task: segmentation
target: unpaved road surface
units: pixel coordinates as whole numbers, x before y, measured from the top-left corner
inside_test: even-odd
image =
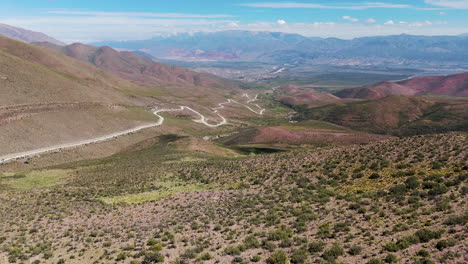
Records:
[[[250,106],[243,104],[231,99],[226,100],[228,101],[218,104],[218,107],[213,109],[213,112],[220,117],[221,121],[214,124],[209,123],[204,115],[193,109],[187,106],[179,106],[179,108],[171,109],[157,109],[152,112],[160,119],[157,122],[139,126],[126,130],[90,139],[59,145],[23,152],[10,154],[2,156],[0,156],[0,164],[24,158],[30,157],[49,152],[58,151],[65,149],[69,149],[110,140],[122,136],[134,133],[144,129],[160,126],[164,123],[164,117],[160,115],[160,113],[167,112],[171,112],[188,110],[200,117],[196,119],[191,120],[209,127],[214,128],[227,124],[226,118],[219,114],[218,110],[224,108],[226,104],[235,103],[245,107],[256,114],[263,115],[265,109],[260,107],[258,104],[253,104],[259,109],[254,111]],[[242,95],[248,99],[247,103],[251,103],[257,100],[258,95],[251,99],[247,93]]]

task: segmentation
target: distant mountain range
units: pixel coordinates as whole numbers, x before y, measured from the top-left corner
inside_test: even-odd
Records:
[[[43,33],[28,30],[4,24],[0,24],[0,36],[4,36],[25,42],[49,42],[58,45],[64,45],[66,44],[49,36]]]
[[[251,59],[261,56],[265,51],[278,50],[288,48],[292,48],[296,45],[304,41],[309,40],[309,38],[296,34],[264,32],[244,31],[220,31],[222,32],[207,33],[201,32],[193,34],[180,34],[168,37],[157,37],[147,40],[125,41],[107,41],[95,43],[91,43],[91,45],[103,46],[104,45],[119,48],[133,50],[142,50],[156,57],[163,58],[171,57],[180,58],[218,59],[225,60],[244,60]]]
[[[310,38],[295,34],[243,31],[223,31],[211,33],[184,34],[167,37],[159,37],[146,40],[130,41],[107,41],[93,44],[98,46],[106,45],[116,48],[132,50],[140,50],[159,58],[182,60],[226,60],[258,61],[279,64],[321,64],[344,65],[407,65],[418,64],[431,65],[435,63],[439,65],[466,65],[468,60],[468,39],[467,35],[453,36],[424,36],[402,35],[375,37],[366,37],[347,40],[332,38]]]

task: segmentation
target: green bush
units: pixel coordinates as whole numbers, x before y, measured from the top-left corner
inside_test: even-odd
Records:
[[[400,248],[397,244],[392,242],[388,242],[388,243],[384,245],[384,249],[387,251],[392,252],[396,252],[400,250]]]
[[[282,229],[278,229],[271,231],[268,235],[268,240],[274,241],[285,240],[289,238],[292,234],[291,230],[287,228],[280,228]]]
[[[252,256],[251,259],[252,262],[259,262],[261,260],[261,256],[257,254],[257,255]]]
[[[204,253],[201,255],[200,255],[199,259],[202,260],[206,260],[204,261],[208,260],[211,260],[212,258],[212,256],[207,252],[205,253]]]
[[[451,238],[452,239],[445,240],[441,240],[437,242],[436,247],[438,250],[442,250],[446,248],[451,247],[456,245],[456,240]]]
[[[362,250],[362,247],[358,245],[354,245],[352,246],[351,246],[348,252],[349,254],[354,256],[360,254]]]
[[[281,251],[274,252],[266,261],[267,264],[285,264],[289,263],[288,257],[287,256],[285,252],[281,250]]]
[[[272,242],[264,240],[262,243],[262,247],[261,245],[262,248],[267,250],[269,251],[273,251],[276,247],[276,245]]]
[[[226,253],[224,254],[235,256],[233,255],[238,255],[242,252],[241,251],[238,246],[227,246],[224,251]]]
[[[145,256],[142,262],[142,264],[160,263],[163,263],[164,261],[164,256],[162,255],[158,252],[154,252],[150,254]]]
[[[325,244],[321,241],[314,241],[309,244],[308,251],[311,253],[318,253],[323,251],[324,249]]]
[[[122,261],[126,259],[127,255],[126,253],[122,252],[118,254],[116,258],[116,261]]]
[[[395,255],[393,254],[389,254],[385,257],[384,261],[387,263],[397,263],[398,259],[399,258]]]
[[[345,253],[343,248],[342,247],[339,243],[334,243],[331,247],[324,252],[322,256],[325,260],[329,261],[333,261],[337,259],[337,258]]]
[[[466,224],[468,220],[468,214],[464,214],[466,215],[453,215],[449,216],[445,222],[443,222],[447,225],[466,225]]]
[[[306,261],[308,256],[308,252],[306,250],[301,249],[294,251],[294,252],[291,256],[291,263],[294,264],[302,264]]]
[[[433,239],[439,239],[442,233],[439,229],[439,231],[433,231],[426,229],[420,229],[422,230],[418,230],[415,234],[419,239],[421,243],[425,243],[428,242]]]
[[[260,243],[255,236],[251,235],[249,236],[248,236],[244,239],[244,243],[243,244],[246,249],[258,248],[260,247]]]
[[[373,258],[366,263],[368,264],[381,264],[382,262],[381,260],[376,258]]]

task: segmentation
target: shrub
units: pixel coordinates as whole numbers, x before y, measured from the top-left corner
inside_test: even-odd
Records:
[[[381,260],[376,258],[373,258],[366,263],[371,264],[380,264],[383,262]]]
[[[259,248],[260,247],[260,243],[256,238],[255,236],[251,235],[249,236],[247,236],[244,240],[244,247],[247,249],[255,248]]]
[[[224,251],[225,253],[226,254],[234,256],[235,255],[239,255],[241,253],[241,249],[240,251],[239,247],[235,246],[227,246]]]
[[[285,252],[281,250],[281,251],[274,252],[266,261],[267,264],[284,264],[288,263],[288,258]]]
[[[442,233],[439,229],[439,231],[433,231],[426,229],[420,229],[422,230],[418,230],[415,234],[419,239],[421,243],[425,243],[428,242],[433,239],[440,238],[440,237]]]
[[[396,252],[400,250],[400,248],[397,244],[392,242],[387,242],[389,243],[385,244],[384,249],[387,251],[392,252]]]
[[[155,238],[151,238],[147,241],[147,245],[150,246],[152,246],[157,244],[157,240]]]
[[[155,244],[153,245],[149,248],[153,251],[161,251],[163,248],[161,244]]]
[[[200,255],[199,259],[202,260],[211,260],[212,258],[212,256],[207,252],[205,253],[204,253],[201,255]]]
[[[116,261],[121,261],[125,260],[127,256],[126,253],[122,252],[118,254],[116,258]]]
[[[289,238],[290,237],[292,233],[290,229],[286,228],[283,228],[275,230],[271,231],[268,236],[268,240],[277,241],[281,240],[285,240]]]
[[[315,253],[322,252],[324,248],[324,243],[320,241],[314,241],[309,244],[308,251],[311,253]]]
[[[319,226],[319,230],[318,235],[320,238],[333,238],[334,236],[335,235],[331,233],[330,229],[330,225],[331,224],[327,223]]]
[[[406,187],[409,189],[416,189],[418,186],[419,188],[420,182],[417,177],[413,176],[411,177],[409,177],[405,182]]]
[[[438,250],[442,250],[446,248],[451,247],[456,245],[456,240],[454,239],[449,239],[447,240],[441,240],[437,242],[436,247]]]
[[[380,178],[380,175],[377,173],[372,173],[369,177],[369,179],[376,179]]]
[[[453,215],[449,216],[445,222],[443,222],[447,225],[464,225],[467,223],[468,219],[468,214],[464,214],[466,215]]]
[[[354,245],[352,246],[351,246],[348,252],[349,254],[354,256],[360,254],[362,250],[362,247],[358,245]]]
[[[398,259],[399,258],[395,255],[393,254],[389,254],[385,257],[384,261],[387,263],[397,263]]]
[[[162,255],[158,252],[154,252],[150,254],[145,256],[142,262],[142,264],[160,263],[164,262],[164,256]]]
[[[399,184],[394,186],[389,189],[390,193],[394,195],[402,195],[406,193],[407,192],[407,188],[405,184]]]
[[[276,248],[276,246],[273,242],[267,241],[266,240],[262,242],[262,248],[267,250],[272,251]]]
[[[232,263],[242,263],[244,261],[242,257],[238,256],[236,256],[232,261]]]
[[[259,262],[261,260],[261,256],[257,254],[257,255],[252,256],[251,259],[252,262]]]
[[[429,259],[425,258],[421,258],[414,262],[414,264],[435,264],[435,262]]]
[[[196,257],[196,254],[195,249],[191,248],[189,248],[185,250],[181,255],[183,258],[188,259],[192,259]]]
[[[428,257],[430,255],[428,251],[424,249],[422,249],[418,251],[417,254],[419,256],[424,257]]]
[[[291,263],[294,264],[304,264],[307,259],[308,255],[306,250],[300,249],[295,251],[294,252],[291,256]]]
[[[336,260],[338,257],[344,254],[344,250],[343,249],[339,243],[334,243],[331,248],[327,249],[323,254],[322,257],[327,260],[330,261]]]

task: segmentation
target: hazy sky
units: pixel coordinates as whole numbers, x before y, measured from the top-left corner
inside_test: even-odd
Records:
[[[399,34],[403,33],[425,35],[455,35],[468,32],[468,0],[398,0],[394,1],[318,0],[300,1],[218,0],[61,0],[0,0],[0,22],[37,31],[43,32],[66,42],[89,42],[101,40],[116,40],[145,39],[156,35],[183,32],[235,30],[277,31],[295,33],[311,36],[349,38],[363,36]]]

